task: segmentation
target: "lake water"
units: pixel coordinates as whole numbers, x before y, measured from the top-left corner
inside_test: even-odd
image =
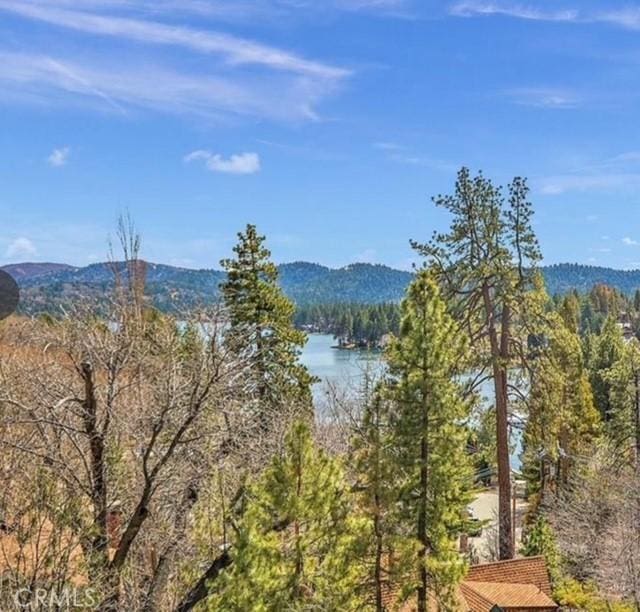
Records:
[[[306,345],[301,356],[301,360],[311,373],[326,382],[354,385],[359,385],[365,373],[371,370],[379,370],[381,366],[381,352],[374,351],[343,350],[332,348],[337,343],[331,335],[317,334],[310,334]]]
[[[322,414],[326,409],[326,396],[328,384],[357,392],[363,383],[366,372],[375,374],[381,372],[383,367],[382,356],[379,351],[368,351],[342,350],[331,348],[337,343],[331,335],[317,334],[310,334],[300,359],[313,375],[322,381],[314,386],[314,397],[317,413]],[[520,431],[512,431],[512,442],[514,449],[511,459],[512,468],[519,469],[521,464],[519,456],[521,451]],[[481,387],[481,392],[484,397],[484,404],[489,405],[492,401],[493,393],[491,383],[487,382]]]

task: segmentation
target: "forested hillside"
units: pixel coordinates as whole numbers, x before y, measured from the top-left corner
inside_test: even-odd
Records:
[[[380,265],[357,263],[338,269],[333,269],[306,261],[278,265],[280,285],[287,296],[297,304],[305,306],[324,304],[377,304],[399,302],[412,278],[412,273]],[[99,302],[113,282],[113,266],[106,263],[98,263],[85,267],[77,268],[63,264],[11,264],[2,268],[14,276],[22,288],[22,310],[27,313],[56,312],[82,298]],[[170,312],[190,309],[219,299],[219,285],[226,278],[223,271],[211,269],[189,269],[160,264],[147,263],[146,292],[153,305],[163,311]],[[588,292],[596,284],[605,284],[629,295],[640,287],[640,271],[626,271],[575,264],[559,264],[541,268],[550,295],[563,294],[574,289],[582,293]]]
[[[578,264],[557,264],[542,268],[548,291],[551,295],[565,293],[574,289],[582,293],[587,292],[596,285],[604,284],[617,289],[627,294],[635,292],[640,286],[640,270],[622,270]]]
[[[297,262],[278,266],[280,285],[288,297],[298,304],[353,303],[383,303],[400,301],[412,276],[411,272],[396,270],[383,265],[355,264],[339,269],[332,269],[313,263]],[[114,273],[112,264],[98,263],[81,268],[60,265],[58,269],[53,268],[54,264],[46,264],[51,271],[43,273],[29,264],[7,266],[6,270],[16,278],[22,289],[22,311],[28,313],[57,312],[81,299],[99,302],[113,283]],[[220,299],[219,286],[226,276],[223,271],[210,269],[194,270],[159,264],[148,263],[146,267],[146,294],[153,305],[166,313],[190,309]],[[23,270],[27,272],[19,274],[15,270]]]

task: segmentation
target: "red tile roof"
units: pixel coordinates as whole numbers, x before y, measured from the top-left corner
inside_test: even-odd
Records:
[[[495,605],[509,612],[554,612],[558,607],[552,599],[552,588],[544,557],[533,557],[473,566],[459,588],[459,612],[491,612]],[[399,593],[390,588],[385,594],[385,604],[391,610],[402,612],[416,612],[415,597],[411,598],[403,604],[394,604]],[[438,610],[437,603],[431,599],[429,609]]]
[[[552,597],[552,586],[544,557],[530,557],[474,566],[472,566],[464,582],[504,583],[509,584],[534,585],[548,597]]]
[[[508,610],[516,609],[537,610],[555,610],[557,606],[553,600],[536,586],[523,584],[490,583],[476,582],[466,582],[461,585],[462,594],[473,612],[490,612],[495,605]]]

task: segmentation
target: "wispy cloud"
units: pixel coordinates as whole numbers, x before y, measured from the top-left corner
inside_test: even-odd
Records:
[[[397,163],[412,166],[419,166],[445,172],[453,172],[458,169],[456,165],[439,159],[413,152],[410,148],[404,145],[389,141],[373,142],[373,147],[385,153],[388,160]]]
[[[47,162],[50,166],[55,167],[60,167],[66,165],[68,161],[70,153],[70,147],[55,148],[47,158]]]
[[[558,195],[571,192],[606,191],[616,191],[640,188],[640,152],[634,151],[630,151],[584,164],[565,173],[537,179],[534,183],[539,192],[548,195]]]
[[[632,30],[640,30],[640,8],[624,5],[617,7],[611,7],[605,10],[597,10],[587,7],[544,8],[530,4],[501,0],[490,1],[484,0],[465,0],[452,4],[449,8],[449,13],[454,16],[463,17],[504,16],[524,20],[586,24],[592,23],[609,24]]]
[[[142,63],[107,67],[86,60],[82,63],[40,55],[8,53],[0,51],[0,99],[35,101],[46,104],[76,104],[125,113],[129,109],[145,109],[182,114],[193,114],[214,119],[229,115],[263,117],[281,121],[315,120],[318,116],[313,106],[332,91],[321,84],[274,75],[268,80],[243,75],[219,77],[159,67]]]
[[[631,7],[623,7],[625,8],[611,10],[598,14],[598,20],[600,21],[607,22],[627,29],[638,30],[640,29],[640,9]]]
[[[640,173],[615,174],[613,173],[597,173],[593,174],[571,174],[546,177],[537,181],[538,187],[540,192],[547,195],[558,195],[574,191],[580,192],[597,191],[617,190],[623,188],[637,187],[640,186]]]
[[[503,92],[505,96],[520,105],[548,109],[573,109],[577,107],[581,104],[581,97],[576,93],[566,89],[544,88],[517,88]]]
[[[45,5],[0,0],[0,9],[43,22],[92,34],[124,38],[148,44],[180,46],[196,52],[222,55],[231,65],[258,65],[303,75],[331,79],[342,78],[349,74],[348,70],[305,59],[297,55],[246,39],[239,38],[220,32],[193,29],[150,21],[51,8]]]
[[[354,255],[352,258],[353,261],[359,263],[375,263],[378,259],[378,255],[376,249],[371,248],[367,248],[362,251]]]
[[[29,238],[23,237],[19,237],[10,242],[6,250],[6,256],[8,259],[12,259],[36,256],[37,254],[37,250],[33,242]]]
[[[197,150],[185,156],[184,161],[188,163],[196,161],[201,161],[205,163],[206,168],[213,172],[241,175],[255,174],[261,170],[261,162],[258,154],[254,153],[249,153],[233,154],[228,159],[219,154],[214,154],[205,150]]]
[[[505,2],[495,2],[475,1],[471,0],[456,3],[450,7],[450,14],[461,17],[470,17],[500,15],[522,19],[540,21],[573,22],[577,21],[581,15],[577,9],[562,9],[546,10],[528,5]]]
[[[83,42],[82,51],[37,51],[37,42],[27,54],[0,49],[0,101],[36,101],[42,104],[89,104],[127,114],[131,107],[181,113],[194,113],[218,119],[229,114],[292,121],[319,119],[317,105],[325,98],[336,93],[351,74],[349,69],[304,57],[297,53],[220,31],[176,25],[149,19],[150,3],[142,2],[144,9],[134,16],[136,3],[126,0],[86,0],[75,4],[84,10],[70,10],[75,5],[66,0],[0,0],[0,10],[31,20],[78,32],[83,36],[116,38],[119,43],[108,55],[84,51],[92,46]],[[178,47],[187,60],[179,69],[175,64],[175,56],[153,51],[154,47]],[[172,3],[176,10],[167,17],[174,19],[180,14],[182,3]],[[171,3],[163,0],[158,10],[163,16]],[[211,57],[206,63],[195,61],[188,55]],[[77,43],[71,38],[62,49]]]
[[[377,142],[373,143],[374,148],[385,151],[391,151],[395,152],[405,150],[405,146],[392,142],[385,141],[383,142]]]
[[[640,243],[636,240],[629,237],[624,237],[622,240],[623,243],[628,246],[636,246],[640,245]]]

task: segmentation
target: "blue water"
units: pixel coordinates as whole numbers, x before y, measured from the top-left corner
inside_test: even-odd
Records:
[[[367,372],[379,371],[382,365],[380,351],[341,350],[332,348],[336,343],[332,336],[320,334],[311,334],[301,356],[301,360],[311,373],[325,382],[341,384],[359,385]]]
[[[378,351],[364,351],[342,350],[332,348],[336,343],[332,336],[320,334],[311,334],[301,356],[301,360],[307,367],[312,374],[320,379],[319,383],[315,385],[313,390],[317,413],[322,416],[327,409],[327,393],[330,386],[355,393],[359,391],[364,383],[366,373],[374,377],[383,371],[382,354]],[[512,438],[513,452],[511,458],[512,468],[519,469],[521,464],[519,457],[521,452],[520,431],[512,431]],[[493,401],[493,391],[490,381],[482,385],[483,405],[490,406]]]

